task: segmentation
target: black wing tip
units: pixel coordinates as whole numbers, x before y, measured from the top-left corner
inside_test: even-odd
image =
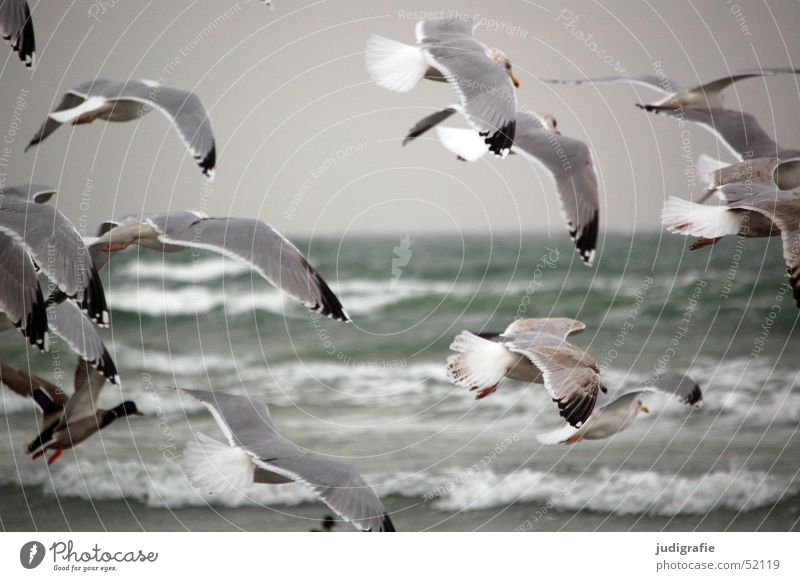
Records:
[[[692,390],[685,400],[688,405],[693,406],[698,404],[702,401],[703,397],[702,391],[699,384],[695,384]]]
[[[346,323],[352,321],[344,308],[339,299],[320,275],[314,270],[319,296],[316,302],[311,308],[315,311],[329,318]]]
[[[395,527],[389,515],[385,513],[383,516],[379,532],[397,532]]]
[[[797,308],[800,308],[800,266],[792,268],[787,268],[787,272],[789,276],[790,280],[790,284],[793,290],[793,296],[795,300]]]
[[[47,306],[40,288],[38,287],[31,311],[26,315],[24,327],[21,320],[14,324],[27,340],[29,344],[43,352],[47,351],[49,339],[48,322],[46,307]]]
[[[595,210],[589,223],[579,231],[570,227],[570,237],[574,240],[576,249],[583,261],[587,266],[591,266],[595,256],[599,231],[600,220],[599,219],[599,211]]]
[[[204,176],[210,180],[214,179],[216,163],[216,150],[215,145],[212,145],[211,149],[204,157],[199,159],[198,163]]]
[[[99,274],[93,265],[87,272],[88,278],[88,283],[83,293],[83,297],[80,303],[80,307],[90,318],[94,322],[102,327],[108,326],[110,322],[110,317],[103,288]]]
[[[512,120],[493,133],[484,132],[480,133],[480,137],[484,137],[484,141],[488,146],[490,151],[496,155],[503,157],[507,155],[510,151],[514,141],[516,125],[516,120]]]
[[[597,397],[596,392],[588,395],[579,395],[570,399],[563,398],[559,400],[554,400],[558,405],[561,417],[572,426],[579,429],[590,417],[595,407]]]

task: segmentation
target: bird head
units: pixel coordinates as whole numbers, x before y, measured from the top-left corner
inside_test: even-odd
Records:
[[[135,402],[131,401],[126,401],[109,411],[117,418],[134,415],[137,416],[143,416],[144,414],[136,406]]]
[[[496,48],[489,48],[488,53],[489,58],[499,67],[506,71],[514,86],[518,88],[520,83],[518,79],[513,72],[511,62],[503,52]]]

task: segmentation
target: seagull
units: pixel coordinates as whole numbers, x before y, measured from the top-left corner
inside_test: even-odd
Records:
[[[706,206],[671,196],[662,210],[662,222],[669,232],[698,237],[702,240],[690,246],[692,250],[714,244],[724,236],[765,237],[781,234],[784,258],[797,306],[800,307],[800,194],[780,190],[776,186],[760,182],[751,183],[740,181],[723,186],[717,191],[723,203],[717,206]]]
[[[723,105],[723,98],[722,91],[735,82],[749,78],[800,73],[799,69],[785,68],[766,68],[745,70],[690,88],[683,87],[662,75],[634,75],[574,80],[540,79],[541,81],[553,84],[589,84],[626,83],[639,85],[658,91],[664,95],[663,99],[654,103],[636,106],[650,112],[658,112],[679,109],[721,109]]]
[[[4,273],[0,279],[0,332],[13,328],[18,329],[31,345],[45,352],[49,347],[48,325],[44,298],[38,282],[35,265],[21,244],[17,243],[12,237],[0,232],[0,272]]]
[[[81,235],[68,219],[58,209],[36,202],[49,199],[52,189],[36,194],[35,187],[18,186],[0,191],[0,232],[21,245],[39,269],[69,298],[75,300],[94,321],[102,325],[108,324],[109,317],[102,285],[97,271],[88,259],[88,251]],[[30,192],[26,196],[19,192]]]
[[[28,67],[33,67],[35,56],[35,45],[34,28],[28,3],[24,0],[0,0],[0,33],[4,39],[10,43],[14,51],[18,53],[21,61]]]
[[[575,444],[583,440],[598,440],[608,438],[628,428],[641,413],[649,413],[649,409],[643,404],[642,397],[649,393],[660,392],[676,397],[683,403],[692,406],[698,405],[702,399],[702,392],[699,385],[688,375],[667,371],[652,378],[642,386],[622,393],[612,398],[601,393],[594,411],[585,424],[579,430],[567,424],[549,433],[537,435],[537,440],[543,444]]]
[[[198,432],[196,441],[190,441],[184,452],[184,466],[190,480],[196,487],[214,492],[249,488],[253,483],[276,484],[299,482],[311,488],[316,495],[341,517],[363,531],[394,532],[395,528],[380,499],[360,474],[351,466],[305,450],[279,434],[271,418],[267,406],[248,397],[194,390],[178,389],[206,406],[227,440],[227,445]]]
[[[515,90],[519,83],[505,54],[499,49],[488,47],[476,39],[473,34],[479,23],[474,19],[457,18],[452,19],[420,21],[416,27],[417,47],[374,35],[368,40],[366,50],[366,67],[371,77],[379,86],[398,92],[410,92],[422,78],[450,83],[456,90],[468,121],[484,140],[494,154],[503,156],[507,154],[514,140],[517,108]]]
[[[774,157],[749,159],[732,164],[716,160],[705,154],[701,154],[696,165],[699,178],[706,188],[705,194],[697,202],[702,203],[713,194],[717,193],[722,186],[736,182],[755,181],[775,186],[779,189],[787,191],[800,187],[800,158],[782,159]]]
[[[516,134],[510,153],[520,155],[545,167],[554,178],[561,203],[561,211],[580,257],[590,266],[594,258],[599,228],[599,205],[598,180],[591,153],[585,142],[562,135],[557,129],[557,121],[550,115],[543,115],[528,111],[518,111],[516,118]],[[409,132],[403,142],[403,146],[435,126],[441,143],[462,160],[471,162],[481,158],[488,150],[487,146],[474,130],[437,126],[456,112],[463,114],[463,109],[458,105],[452,105],[420,120]]]
[[[110,260],[112,255],[134,244],[162,252],[178,252],[192,248],[212,251],[246,264],[257,272],[271,284],[285,292],[295,300],[309,308],[333,319],[345,322],[350,320],[339,300],[327,284],[296,247],[266,223],[256,219],[240,218],[212,218],[193,211],[177,211],[168,213],[131,215],[116,221],[108,221],[101,224],[97,237],[90,240],[89,250],[95,268],[100,269]],[[47,298],[50,305],[64,300],[62,295],[56,293]]]
[[[43,416],[41,433],[25,448],[34,460],[52,449],[54,453],[47,461],[48,466],[54,463],[66,449],[72,448],[87,439],[119,418],[134,415],[143,415],[132,401],[125,401],[111,410],[103,410],[96,407],[98,397],[106,381],[104,377],[93,369],[86,361],[79,360],[76,369],[74,383],[74,394],[68,398],[63,389],[36,376],[3,364],[0,378],[11,390],[24,397],[31,397],[39,407]]]
[[[458,352],[447,359],[447,373],[449,381],[455,385],[478,391],[477,399],[485,398],[495,392],[499,382],[504,378],[531,383],[542,383],[558,406],[561,415],[571,426],[580,427],[589,418],[596,403],[598,392],[605,389],[600,380],[598,364],[590,355],[569,343],[565,338],[584,330],[586,325],[576,320],[564,318],[517,319],[501,333],[486,333],[478,335],[465,331],[456,336],[449,349]]]
[[[163,86],[153,81],[145,80],[133,80],[124,82],[102,79],[96,79],[82,84],[66,93],[57,108],[49,114],[47,119],[27,147],[26,151],[44,140],[60,126],[67,123],[78,125],[90,123],[96,119],[117,122],[137,120],[154,108],[170,119],[187,148],[198,164],[206,177],[212,180],[216,163],[216,155],[214,138],[209,117],[200,99],[193,93]]]

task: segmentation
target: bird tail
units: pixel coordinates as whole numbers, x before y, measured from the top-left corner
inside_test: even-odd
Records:
[[[475,131],[471,129],[467,129],[447,127],[437,127],[437,134],[443,146],[463,160],[471,162],[476,161],[489,152],[489,149],[483,138]]]
[[[247,489],[253,485],[255,467],[250,456],[243,449],[225,444],[198,432],[196,440],[188,442],[183,455],[183,467],[186,474],[194,486],[210,493],[217,493],[233,490]]]
[[[377,35],[372,35],[367,42],[365,58],[367,69],[372,79],[380,86],[398,92],[410,92],[425,75],[428,69],[428,64],[420,48],[402,43]]]
[[[450,349],[459,353],[449,357],[447,361],[447,373],[449,381],[455,385],[472,389],[495,387],[505,375],[509,367],[509,361],[512,357],[505,347],[495,342],[487,340],[467,331],[463,331],[455,337]]]
[[[566,424],[550,432],[548,432],[535,435],[538,442],[544,445],[570,444],[575,442],[574,438],[580,430],[568,424]]]
[[[710,187],[714,181],[714,173],[730,164],[714,158],[706,154],[701,154],[698,158],[695,164],[695,172],[701,185],[706,188]]]
[[[662,223],[669,232],[690,236],[713,239],[728,235],[736,235],[739,231],[741,223],[740,217],[725,206],[707,206],[671,196],[665,204],[661,215]]]

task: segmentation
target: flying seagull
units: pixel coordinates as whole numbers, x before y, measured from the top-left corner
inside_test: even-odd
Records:
[[[790,191],[800,186],[800,157],[787,159],[773,158],[752,158],[732,164],[716,160],[705,154],[701,154],[696,165],[699,180],[706,188],[705,195],[697,202],[702,203],[709,197],[718,192],[722,186],[732,183],[750,181],[776,186],[779,190]]]
[[[477,400],[493,394],[502,378],[507,378],[523,382],[543,384],[558,406],[561,415],[571,426],[580,427],[590,417],[600,391],[605,389],[601,384],[598,364],[590,355],[569,343],[566,338],[585,329],[585,325],[578,321],[566,318],[541,318],[535,319],[516,320],[501,333],[485,333],[478,335],[465,331],[456,336],[449,348],[459,354],[450,356],[447,361],[447,378],[455,385],[478,391]]]
[[[193,93],[163,86],[150,80],[134,80],[123,82],[101,79],[83,83],[65,94],[60,104],[51,113],[27,147],[26,151],[41,142],[63,124],[70,123],[74,125],[86,124],[98,119],[114,122],[121,122],[137,120],[154,108],[170,119],[190,153],[194,158],[207,178],[213,179],[216,157],[215,144],[210,119],[200,99]]]
[[[420,21],[416,27],[417,46],[407,45],[374,34],[368,41],[366,51],[366,67],[372,79],[380,86],[398,92],[409,92],[423,78],[448,82],[457,92],[467,120],[485,141],[491,151],[498,155],[506,155],[514,141],[517,109],[515,89],[520,84],[512,71],[511,63],[501,50],[485,46],[472,35],[479,22],[471,19],[456,18],[452,19]]]
[[[95,268],[100,269],[110,260],[112,255],[134,244],[162,252],[179,252],[192,248],[211,251],[246,264],[270,283],[307,307],[333,319],[346,322],[350,318],[336,296],[319,274],[294,245],[267,224],[257,219],[239,218],[212,218],[193,211],[177,211],[168,213],[131,215],[116,221],[108,221],[101,224],[96,238],[90,240],[89,250]],[[58,292],[47,298],[50,305],[64,299]]]
[[[749,183],[741,181],[722,186],[717,192],[723,203],[717,206],[702,205],[671,196],[662,210],[662,222],[669,232],[701,238],[691,248],[692,250],[715,243],[724,236],[765,237],[781,234],[783,254],[797,306],[800,307],[800,197],[797,193],[780,190],[776,186],[760,182]]]
[[[644,404],[642,398],[649,393],[660,392],[673,396],[687,405],[696,406],[702,399],[702,392],[699,385],[690,377],[681,373],[667,372],[653,377],[642,386],[624,392],[612,398],[601,393],[594,411],[585,424],[579,429],[567,425],[548,433],[537,435],[537,439],[544,444],[574,444],[584,440],[598,440],[608,438],[628,428],[641,413],[649,413],[649,409]]]
[[[511,152],[544,166],[555,179],[563,216],[570,234],[582,259],[588,266],[593,262],[599,230],[599,200],[597,175],[590,150],[583,141],[564,136],[556,128],[556,120],[550,115],[545,116],[529,111],[518,111],[516,118],[516,133]],[[404,145],[435,126],[441,143],[449,150],[465,161],[477,161],[488,151],[487,146],[474,130],[437,126],[456,112],[464,113],[460,105],[452,105],[421,120],[410,130],[403,142]]]
[[[14,51],[18,53],[20,60],[28,67],[33,67],[35,56],[35,41],[33,24],[29,7],[26,0],[0,0],[0,33],[4,39],[10,43]]]
[[[616,76],[575,80],[541,79],[541,81],[554,84],[588,84],[627,83],[639,85],[659,92],[664,95],[663,99],[654,103],[637,106],[651,112],[658,112],[673,109],[723,109],[723,97],[722,92],[729,86],[738,81],[750,78],[800,73],[800,69],[784,68],[765,68],[740,71],[691,88],[682,87],[667,77],[658,75],[638,75]]]
[[[108,324],[109,317],[102,285],[98,273],[92,264],[85,244],[79,232],[63,214],[53,207],[35,202],[47,199],[50,192],[35,194],[33,189],[22,186],[0,190],[0,231],[22,246],[38,268],[69,298],[75,300],[94,321],[102,325]],[[29,192],[29,195],[20,195],[19,192]]]
[[[134,415],[143,415],[132,401],[125,401],[111,410],[97,409],[97,399],[106,381],[104,377],[98,373],[85,361],[79,359],[75,374],[73,395],[69,398],[63,389],[35,375],[2,364],[0,380],[12,390],[23,397],[31,397],[42,412],[42,431],[25,449],[35,459],[52,450],[54,454],[47,460],[48,465],[56,461],[66,449],[72,448],[87,439],[119,418]]]
[[[366,481],[353,467],[301,448],[277,432],[266,405],[247,397],[194,390],[178,389],[206,406],[227,440],[226,445],[201,433],[197,434],[197,440],[188,442],[184,455],[184,466],[191,482],[199,488],[215,492],[231,489],[237,490],[250,487],[253,483],[274,484],[298,482],[310,487],[319,498],[341,517],[363,531],[394,532],[394,526],[381,501]]]

